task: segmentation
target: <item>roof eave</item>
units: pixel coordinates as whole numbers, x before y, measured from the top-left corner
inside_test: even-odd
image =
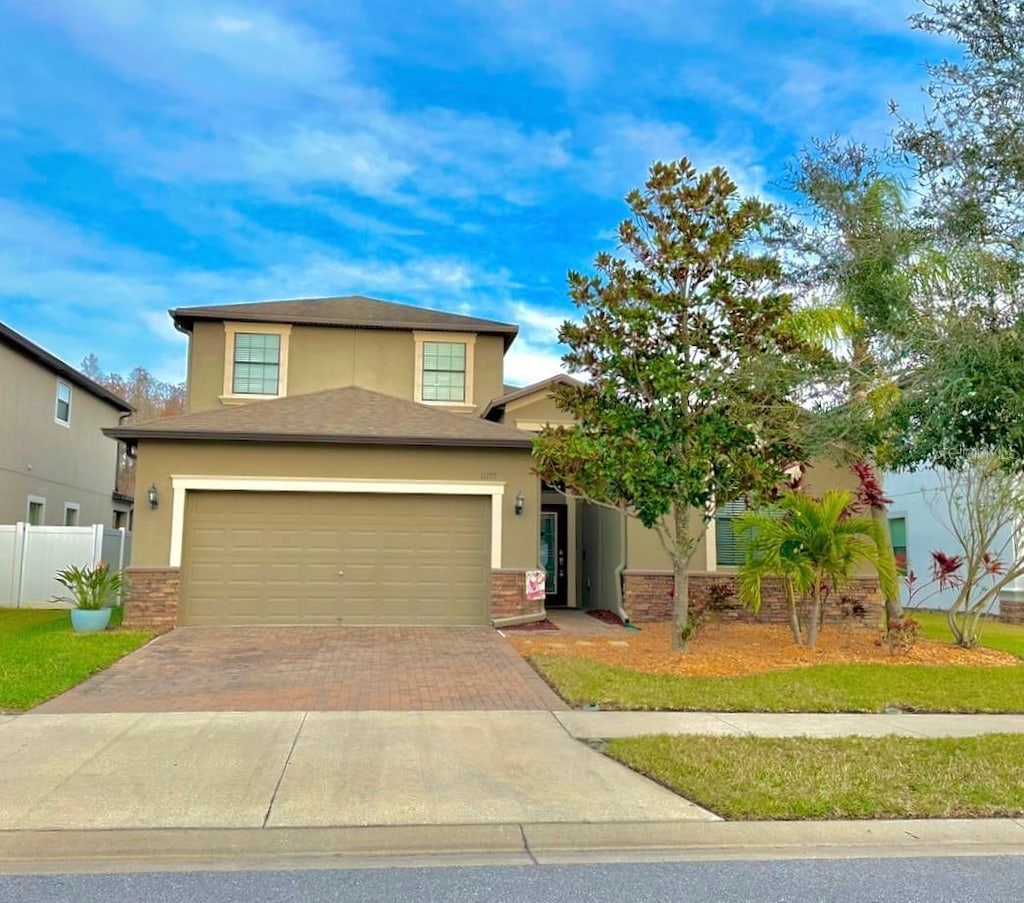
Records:
[[[0,340],[6,340],[7,344],[56,375],[66,379],[97,398],[125,414],[131,414],[135,409],[126,401],[53,355],[4,324],[0,322]]]
[[[532,448],[532,439],[525,437],[494,438],[470,437],[360,436],[337,436],[321,434],[291,434],[244,432],[230,432],[207,430],[134,430],[123,428],[107,428],[102,431],[107,437],[135,443],[145,439],[166,440],[198,440],[235,442],[352,445],[374,445],[442,447],[519,448]]]

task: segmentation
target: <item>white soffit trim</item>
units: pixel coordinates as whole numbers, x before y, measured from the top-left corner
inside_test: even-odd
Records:
[[[169,560],[169,567],[181,567],[186,495],[188,491],[226,491],[344,493],[462,495],[491,495],[491,568],[501,568],[502,530],[502,501],[505,483],[456,481],[348,479],[285,477],[255,477],[172,475],[172,524]]]

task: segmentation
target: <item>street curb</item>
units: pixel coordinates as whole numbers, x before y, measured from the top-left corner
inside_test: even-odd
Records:
[[[454,865],[529,865],[592,861],[655,860],[841,858],[994,855],[1024,855],[1024,819],[984,819],[833,822],[682,822],[380,826],[323,828],[110,830],[102,831],[0,831],[0,874],[154,871],[208,871],[287,868],[347,868]]]

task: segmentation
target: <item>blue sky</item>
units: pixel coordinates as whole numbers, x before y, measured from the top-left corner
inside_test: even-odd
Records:
[[[778,198],[777,183],[794,152],[813,138],[838,133],[877,144],[892,126],[885,104],[893,97],[911,112],[921,107],[925,64],[948,49],[905,24],[915,0],[520,0],[219,2],[215,0],[0,0],[0,319],[73,364],[94,351],[107,371],[144,365],[163,379],[183,379],[185,343],[165,315],[168,307],[263,299],[357,293],[515,322],[523,329],[507,360],[508,381],[524,383],[558,370],[557,324],[573,311],[565,292],[566,270],[588,268],[596,252],[611,247],[626,191],[642,183],[650,161],[688,154],[698,166],[725,165],[743,190]]]

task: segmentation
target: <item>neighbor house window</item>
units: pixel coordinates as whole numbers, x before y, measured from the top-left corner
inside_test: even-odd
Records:
[[[905,576],[908,572],[907,541],[907,526],[905,517],[893,517],[889,519],[890,537],[897,570],[900,574]]]
[[[77,526],[79,522],[79,512],[80,506],[76,503],[65,503],[64,510],[64,526]]]
[[[739,566],[743,564],[745,555],[741,536],[735,528],[735,518],[746,511],[748,506],[744,500],[740,499],[724,505],[715,511],[715,532],[716,562],[717,566]]]
[[[422,400],[427,401],[466,402],[466,368],[467,356],[465,343],[427,341],[423,343]]]
[[[65,426],[70,426],[71,398],[72,395],[70,386],[62,381],[57,382],[55,409],[55,421],[59,424]]]
[[[26,521],[30,526],[39,526],[44,523],[45,511],[45,498],[33,496],[28,497]]]
[[[233,375],[232,392],[237,395],[264,395],[275,396],[279,394],[281,362],[281,336],[276,334],[252,333],[239,332],[234,335]]]

